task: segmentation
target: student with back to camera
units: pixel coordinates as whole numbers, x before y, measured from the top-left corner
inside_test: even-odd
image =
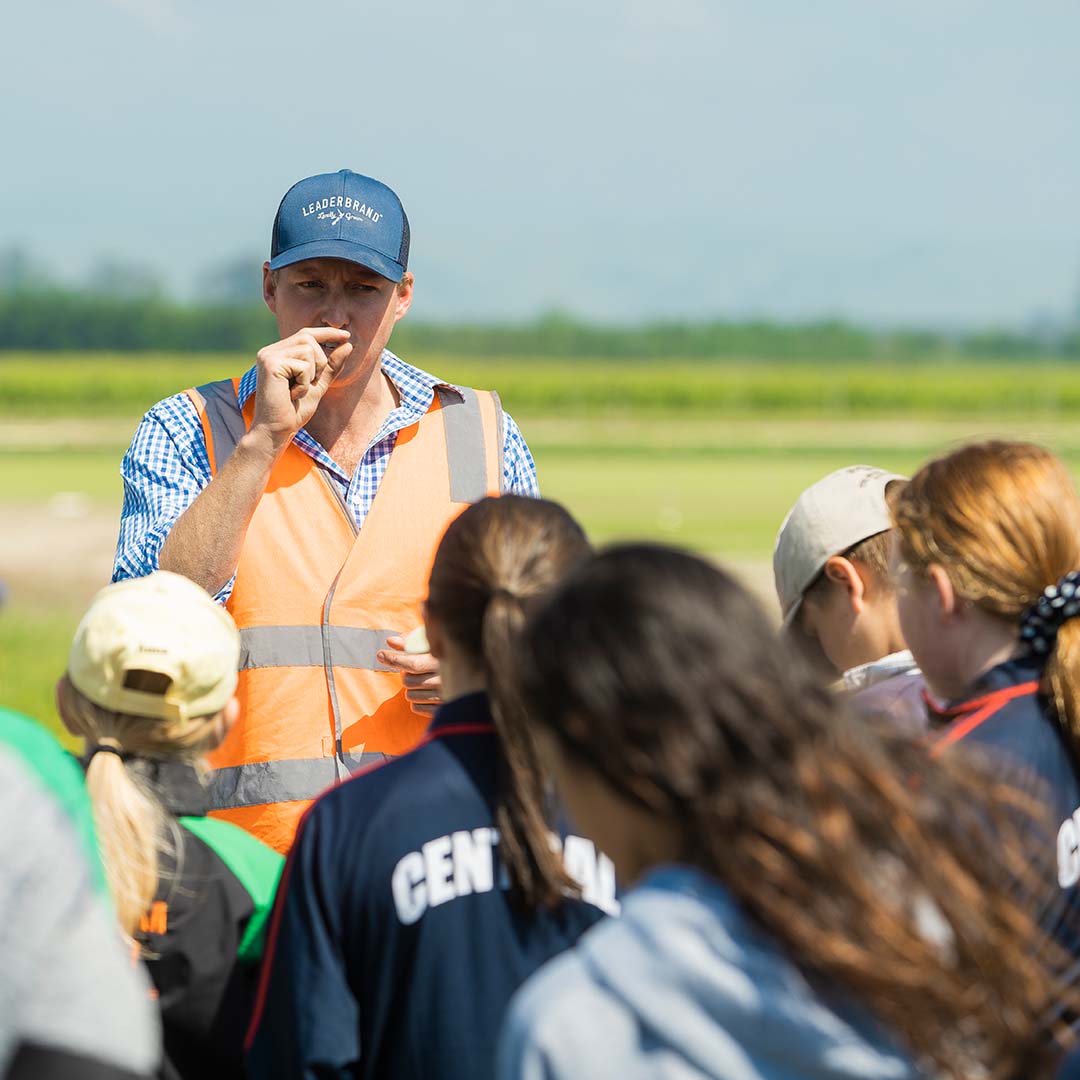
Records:
[[[947,704],[931,713],[933,753],[941,755],[960,749],[975,755],[1022,792],[1046,801],[1056,833],[1057,876],[1063,893],[1041,915],[1072,951],[1080,957],[1080,639],[1080,500],[1065,465],[1046,449],[1026,443],[994,441],[965,446],[922,467],[893,506],[898,533],[893,566],[902,627],[935,697]]]
[[[235,691],[240,643],[233,619],[196,584],[173,573],[158,573],[105,587],[94,599],[76,631],[66,674],[57,686],[58,709],[69,732],[86,740],[86,774],[105,871],[121,927],[142,957],[153,981],[162,1018],[165,1080],[212,1080],[235,1077],[242,1069],[242,1042],[251,1007],[267,919],[283,858],[238,827],[208,818],[202,760],[223,739],[236,715]]]
[[[347,781],[318,800],[301,825],[274,916],[260,996],[249,1039],[249,1077],[434,1077],[467,1080],[491,1075],[499,1023],[511,994],[540,964],[564,949],[615,905],[614,868],[588,839],[565,834],[560,849],[545,812],[546,795],[529,724],[514,682],[514,658],[524,611],[589,553],[582,529],[560,506],[541,500],[506,495],[474,504],[450,525],[437,550],[424,612],[432,652],[439,659],[445,699],[419,749]]]
[[[933,761],[920,741],[849,716],[775,638],[756,602],[727,575],[690,554],[643,545],[612,549],[587,562],[539,608],[523,638],[521,683],[542,752],[574,822],[612,857],[624,887],[622,916],[597,926],[528,982],[511,1003],[498,1061],[500,1080],[594,1077],[750,1080],[879,1080],[1046,1077],[1060,1055],[1045,1039],[1050,1007],[1074,999],[1055,975],[1071,961],[1044,933],[1010,897],[1004,852],[1019,860],[1014,820],[962,758]]]
[[[882,718],[908,731],[921,731],[926,727],[925,683],[900,631],[895,591],[888,572],[892,529],[888,501],[902,490],[906,478],[875,467],[858,465],[836,470],[804,491],[780,527],[774,550],[774,578],[786,632],[802,652],[842,679],[843,693],[856,713],[868,718]]]

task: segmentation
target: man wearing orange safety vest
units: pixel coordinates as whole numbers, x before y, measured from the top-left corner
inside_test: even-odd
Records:
[[[193,388],[156,404],[143,419],[121,465],[126,490],[113,580],[166,569],[182,573],[225,602],[241,631],[240,719],[214,756],[210,795],[214,815],[235,822],[282,852],[290,845],[300,815],[315,795],[364,764],[407,751],[418,741],[440,697],[435,658],[405,654],[403,636],[417,625],[435,548],[447,524],[466,504],[502,490],[537,495],[535,469],[527,445],[495,394],[452,386],[403,362],[386,349],[392,329],[412,304],[413,276],[407,269],[410,236],[407,217],[395,193],[376,180],[346,170],[300,180],[283,197],[274,223],[270,259],[263,267],[264,300],[276,317],[281,340],[259,351],[257,362],[243,377]]]

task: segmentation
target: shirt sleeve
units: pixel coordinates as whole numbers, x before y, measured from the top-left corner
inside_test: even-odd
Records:
[[[503,487],[505,492],[536,498],[540,497],[535,463],[526,441],[516,423],[509,414],[504,413],[503,478]]]
[[[124,495],[112,580],[116,581],[146,575],[158,569],[160,550],[171,529],[212,478],[203,432],[195,408],[186,395],[180,394],[159,403],[144,416],[121,463]],[[232,590],[234,576],[214,597],[224,604]]]
[[[359,1043],[359,1006],[346,972],[346,948],[341,929],[343,901],[338,885],[345,869],[337,863],[318,803],[305,819],[287,864],[269,934],[261,982],[247,1039],[247,1066],[250,1077],[288,1076],[311,1080],[354,1077],[361,1050]]]

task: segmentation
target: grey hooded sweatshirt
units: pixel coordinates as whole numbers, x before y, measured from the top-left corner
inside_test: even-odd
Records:
[[[497,1072],[498,1080],[591,1080],[597,1078],[686,1080],[707,1077],[729,1080],[913,1080],[918,1076],[905,1056],[869,1016],[854,1007],[824,1000],[764,933],[754,928],[720,884],[693,869],[672,866],[658,869],[625,896],[621,918],[605,920],[582,936],[577,945],[543,967],[520,989],[512,1001],[502,1033]]]

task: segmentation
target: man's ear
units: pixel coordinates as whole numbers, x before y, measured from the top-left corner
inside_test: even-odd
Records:
[[[938,601],[940,613],[946,621],[955,617],[960,611],[960,600],[945,569],[937,564],[931,564],[927,569],[927,579]]]
[[[840,586],[844,589],[853,614],[858,615],[864,610],[866,602],[866,585],[854,564],[848,559],[839,555],[828,558],[823,570],[826,579]]]
[[[414,277],[411,272],[406,272],[401,281],[396,287],[394,321],[395,323],[405,316],[411,306],[413,295]]]
[[[270,270],[269,262],[264,262],[263,267],[263,298],[269,310],[276,315],[276,282],[274,276],[274,272]]]

